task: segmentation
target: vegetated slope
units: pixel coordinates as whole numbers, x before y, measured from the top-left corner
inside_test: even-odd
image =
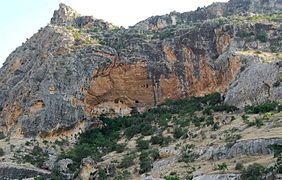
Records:
[[[282,121],[281,116],[282,105],[274,102],[270,102],[256,106],[246,106],[243,112],[234,106],[224,104],[219,93],[215,93],[201,98],[197,97],[175,101],[169,100],[145,113],[112,119],[101,117],[95,121],[100,125],[77,136],[76,144],[72,139],[66,137],[55,141],[51,139],[25,139],[17,143],[10,141],[14,146],[10,148],[5,140],[0,144],[11,149],[6,151],[5,158],[9,158],[8,162],[30,163],[40,168],[48,169],[53,172],[36,172],[41,177],[46,177],[64,179],[73,179],[77,178],[88,179],[128,179],[151,178],[200,179],[217,179],[221,177],[229,179],[235,177],[244,179],[256,177],[274,179],[278,177],[281,172]],[[24,171],[22,166],[17,167]]]
[[[189,179],[193,177],[197,179],[241,178],[245,179],[255,173],[258,177],[277,178],[281,172],[281,101],[282,91],[281,78],[281,38],[282,34],[281,21],[281,1],[246,0],[219,3],[187,13],[172,13],[168,15],[152,17],[126,29],[89,16],[82,16],[64,4],[55,12],[50,24],[43,28],[9,56],[0,71],[0,134],[1,156],[0,175],[7,178],[23,178],[28,177],[72,179],[135,179],[144,178]]]

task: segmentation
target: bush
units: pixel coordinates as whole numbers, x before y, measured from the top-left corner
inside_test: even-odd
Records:
[[[165,176],[164,179],[167,180],[180,180],[178,176]]]
[[[183,128],[174,128],[174,130],[173,137],[177,139],[178,139],[184,135],[185,133],[186,132],[181,129]]]
[[[259,128],[264,125],[263,119],[259,118],[256,118],[255,121],[255,125]]]
[[[114,150],[118,153],[122,153],[124,150],[126,145],[124,144],[117,144],[114,146]]]
[[[141,127],[137,125],[134,125],[126,129],[125,133],[126,137],[130,139],[131,138],[135,135],[141,132]]]
[[[179,162],[183,162],[188,164],[189,163],[194,162],[194,158],[190,156],[189,152],[185,152],[182,156],[180,160],[179,161]]]
[[[266,113],[272,111],[274,111],[278,105],[278,103],[274,102],[270,102],[272,103],[266,103],[255,106],[246,106],[245,108],[245,112],[248,113],[258,114],[259,113]]]
[[[263,31],[256,34],[256,39],[262,42],[267,42],[268,40],[268,36],[266,32]]]
[[[248,32],[243,30],[238,30],[238,33],[237,31],[236,36],[243,38],[248,37],[252,34]]]
[[[213,110],[213,112],[221,112],[225,111],[229,113],[230,112],[234,112],[238,110],[238,108],[237,107],[224,104],[220,105],[211,106],[207,108],[203,111],[204,114],[211,115]]]
[[[225,163],[221,163],[223,164],[218,164],[215,168],[215,170],[225,171],[228,170],[227,164]]]
[[[192,118],[192,122],[196,127],[200,127],[202,123],[203,121],[204,123],[205,119],[204,117],[199,117],[195,116]]]
[[[164,139],[165,138],[161,135],[154,135],[156,136],[152,136],[150,141],[154,146],[156,144],[163,145]]]
[[[3,132],[0,132],[0,140],[5,138],[5,136]]]
[[[36,166],[40,167],[42,166],[44,161],[48,159],[48,154],[45,152],[43,152],[42,148],[38,146],[34,146],[33,150],[32,150],[31,154],[26,154],[28,155],[23,156],[23,160],[26,162],[28,162]]]
[[[150,157],[153,159],[151,160],[156,160],[160,158],[159,150],[157,149],[153,149],[149,151]]]
[[[140,166],[139,174],[144,174],[142,173],[149,172],[151,170],[152,166],[152,162],[150,158],[150,154],[147,152],[146,151],[142,151],[139,158],[140,162],[139,166]]]
[[[149,147],[149,141],[145,140],[137,140],[137,148],[141,150],[148,149]]]
[[[274,157],[280,157],[278,156],[282,155],[282,144],[278,144],[274,143],[276,144],[272,144],[267,147],[270,148],[274,153]]]
[[[265,168],[261,165],[257,163],[255,163],[253,164],[248,166],[247,169],[243,170],[241,178],[244,180],[259,180],[263,179],[263,177],[265,173]]]
[[[239,134],[227,134],[227,137],[225,138],[225,142],[234,144],[234,143],[238,142],[236,141],[240,139],[243,137]]]
[[[217,93],[210,94],[203,97],[199,97],[198,100],[202,103],[208,105],[214,105],[218,104],[222,102],[222,98],[220,93],[216,92]]]
[[[141,126],[140,130],[142,135],[146,136],[151,135],[153,134],[154,130],[151,124],[149,123],[151,122],[145,122],[140,125]]]
[[[282,110],[282,104],[278,105],[278,112],[281,112]]]
[[[220,128],[219,122],[217,122],[213,124],[212,129],[214,131],[219,130],[217,129],[221,129]]]
[[[235,169],[236,170],[240,171],[244,170],[244,166],[243,163],[239,162],[237,164],[236,162]]]
[[[206,124],[207,126],[214,125],[214,123],[213,116],[208,116],[206,119]]]
[[[131,167],[134,163],[134,157],[131,155],[126,155],[122,160],[119,166],[121,168],[127,168]]]
[[[104,169],[100,168],[99,167],[98,174],[98,180],[106,180],[107,179],[107,175]]]
[[[3,156],[4,156],[4,151],[1,147],[0,149],[0,157]]]

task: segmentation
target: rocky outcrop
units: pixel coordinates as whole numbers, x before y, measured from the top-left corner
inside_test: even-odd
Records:
[[[90,176],[96,173],[97,174],[98,169],[97,164],[92,158],[88,157],[89,158],[84,158],[82,161],[81,168],[80,166],[80,171],[78,177],[83,180],[93,179],[94,178]]]
[[[205,175],[201,176],[193,177],[193,180],[220,180],[218,179],[223,180],[241,180],[240,174],[213,174],[209,175]]]
[[[51,173],[49,171],[45,171],[40,169],[31,168],[23,166],[21,166],[17,164],[4,163],[0,163],[0,175],[1,179],[18,179],[33,178],[39,176],[47,178],[50,177]]]
[[[109,116],[129,115],[133,111],[143,111],[168,99],[179,99],[191,96],[201,96],[215,92],[224,93],[230,84],[240,72],[245,56],[236,52],[236,50],[262,48],[260,50],[279,49],[279,34],[274,35],[278,28],[276,24],[272,26],[266,25],[244,27],[244,25],[231,23],[219,23],[218,20],[212,21],[206,21],[201,24],[189,25],[190,19],[180,21],[181,25],[174,27],[169,26],[166,30],[140,32],[140,27],[125,29],[116,27],[109,23],[90,16],[82,16],[62,3],[59,10],[55,11],[50,24],[43,28],[9,56],[0,71],[0,129],[4,131],[11,136],[28,136],[57,137],[61,135],[70,136],[87,128],[95,126],[95,118],[103,114]],[[228,14],[226,9],[221,13],[220,7],[229,5],[219,3],[190,13],[192,18],[199,21],[209,18],[213,18]],[[268,13],[281,9],[280,0],[266,3],[256,0],[252,0],[247,10],[253,8],[252,12],[258,10],[256,2],[260,3]],[[238,85],[233,83],[232,88],[227,95],[228,102],[240,105],[240,99],[236,101],[237,90],[244,89],[243,85],[248,79],[241,81],[237,77]],[[256,33],[260,31],[263,26],[267,33],[271,34],[270,43],[260,43],[254,39]],[[237,33],[240,28],[245,28],[252,33],[252,39],[247,41],[239,37]],[[248,1],[229,1],[234,4],[234,13],[247,11],[243,8]],[[178,19],[185,15],[177,13],[172,13],[173,17],[167,25],[178,24]],[[270,93],[279,98],[279,88],[274,88]],[[278,78],[271,75],[276,73],[270,72],[268,78],[260,78],[272,81]],[[253,75],[247,73],[258,71],[246,69],[241,77]],[[259,81],[258,86],[262,86]]]
[[[180,24],[191,24],[198,21],[204,21],[204,20],[230,16],[235,15],[245,15],[254,13],[263,14],[269,14],[276,13],[281,11],[282,3],[280,0],[231,0],[227,3],[214,3],[208,7],[202,8],[198,8],[196,11],[180,13],[176,12],[172,12],[168,14],[161,16],[153,16],[145,20],[138,23],[131,28],[139,30],[139,31],[154,30],[165,28],[165,27]]]
[[[59,6],[60,6],[59,10],[54,11],[53,18],[52,16],[51,22],[52,24],[61,25],[66,25],[73,22],[74,19],[80,16],[77,12],[70,7],[62,3],[61,2]]]
[[[268,146],[272,144],[282,144],[282,139],[256,139],[254,140],[246,140],[237,142],[230,147],[224,146],[216,148],[211,147],[206,149],[195,152],[194,152],[198,158],[203,159],[212,159],[217,160],[229,158],[233,158],[246,155],[246,156],[265,155],[273,153],[271,149]]]
[[[234,105],[238,107],[243,107],[247,105],[259,104],[265,102],[265,100],[272,101],[282,101],[282,83],[280,83],[282,80],[282,62],[275,62],[277,63],[265,64],[257,64],[250,66],[244,71],[240,74],[236,80],[232,82],[226,94],[225,102]]]

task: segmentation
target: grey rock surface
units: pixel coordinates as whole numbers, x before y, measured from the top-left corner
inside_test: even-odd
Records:
[[[224,159],[233,158],[245,155],[250,156],[261,155],[265,155],[273,153],[271,149],[268,146],[272,144],[282,144],[282,139],[278,139],[275,138],[271,139],[265,139],[245,140],[237,142],[230,147],[222,146],[223,147],[213,148],[211,147],[206,149],[197,151],[196,154],[198,154],[198,157],[206,159],[212,159],[217,160]]]
[[[240,175],[241,174],[214,174],[210,175],[206,175],[195,177],[193,177],[193,180],[241,180]]]
[[[282,82],[281,84],[282,78],[282,62],[275,62],[277,63],[263,64],[255,64],[250,66],[245,70],[241,73],[239,75],[236,80],[232,82],[225,96],[225,101],[226,103],[234,105],[238,107],[243,107],[247,105],[255,105],[263,103],[267,101],[275,101],[282,102]]]
[[[58,161],[56,165],[56,166],[60,172],[65,173],[67,173],[69,169],[69,166],[74,163],[73,162],[72,160],[67,158],[68,159],[63,159]]]
[[[50,177],[51,173],[48,171],[43,170],[29,167],[24,166],[16,164],[6,163],[0,163],[0,179],[8,180],[13,179],[18,179],[33,178],[40,175],[46,178]]]

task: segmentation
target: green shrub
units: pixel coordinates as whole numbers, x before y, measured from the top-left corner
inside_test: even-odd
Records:
[[[204,117],[199,117],[195,116],[192,118],[192,122],[196,127],[200,127],[202,123],[203,121],[204,123],[205,119]]]
[[[178,176],[165,176],[164,179],[167,180],[180,180]]]
[[[243,116],[242,114],[242,119],[245,124],[249,124],[249,119],[248,118],[250,117],[244,114]]]
[[[243,163],[239,162],[237,162],[235,166],[235,170],[241,171],[244,170],[244,166]]]
[[[265,175],[265,168],[261,165],[257,163],[253,163],[255,164],[250,165],[244,170],[243,170],[241,178],[244,180],[262,180],[264,175]]]
[[[216,92],[217,93],[210,94],[203,97],[198,97],[197,99],[202,103],[206,105],[210,105],[212,106],[218,104],[222,102],[222,98],[220,93]]]
[[[245,31],[240,29],[239,31],[238,29],[238,33],[237,31],[236,36],[243,38],[249,37],[251,34],[251,33]]]
[[[220,127],[219,122],[215,122],[212,127],[213,132],[214,131],[218,131],[216,130],[220,129]]]
[[[215,168],[215,170],[225,171],[228,170],[227,164],[225,163],[221,163],[223,164],[218,164]]]
[[[0,140],[5,138],[5,136],[3,132],[0,132]]]
[[[126,155],[122,160],[119,166],[121,168],[127,168],[131,167],[134,163],[134,157],[131,155]]]
[[[205,119],[206,123],[207,126],[214,125],[214,123],[213,116],[209,116]]]
[[[148,149],[149,147],[149,141],[145,140],[137,140],[137,148],[140,150]]]
[[[159,150],[157,149],[151,149],[153,150],[149,150],[150,158],[151,156],[152,160],[156,160],[160,158]]]
[[[278,105],[279,104],[275,102],[271,102],[269,103],[265,103],[255,106],[246,106],[245,108],[245,112],[248,113],[258,114],[259,113],[265,113],[270,112],[275,110]]]
[[[268,36],[266,32],[262,31],[260,33],[259,31],[256,35],[256,39],[262,42],[267,42],[268,40]]]
[[[238,110],[238,108],[237,107],[224,104],[219,105],[211,106],[207,108],[203,111],[204,114],[211,115],[213,110],[213,112],[221,112],[225,111],[229,113],[230,112],[234,112]]]
[[[239,134],[227,134],[225,140],[226,143],[232,143],[233,144],[237,142],[237,140],[241,139],[243,137]]]
[[[156,144],[163,145],[164,139],[165,138],[161,135],[154,135],[156,136],[152,136],[150,141],[154,146]]]
[[[184,135],[185,133],[185,132],[182,128],[176,127],[178,128],[174,128],[174,130],[173,137],[177,139],[178,139]]]
[[[274,143],[276,144],[272,144],[267,147],[270,148],[274,153],[274,157],[280,157],[278,156],[282,155],[282,144],[280,144]]]
[[[259,118],[256,118],[255,121],[255,125],[259,128],[264,125],[263,119]]]
[[[124,144],[117,144],[114,146],[114,150],[118,153],[122,153],[124,150],[126,145]]]
[[[104,169],[100,168],[99,167],[98,174],[98,180],[107,180],[107,175]]]
[[[281,112],[282,110],[282,104],[278,105],[278,112]]]
[[[139,165],[140,167],[139,174],[144,174],[142,173],[149,172],[151,170],[152,166],[152,162],[150,156],[150,154],[148,152],[144,151],[142,151],[139,158],[140,163]]]
[[[188,164],[189,163],[194,162],[194,158],[190,156],[191,155],[187,152],[183,153],[183,154],[180,160],[179,161],[179,162],[183,162]]]
[[[42,166],[44,161],[48,159],[48,154],[45,152],[44,152],[42,148],[38,146],[34,146],[34,147],[31,153],[24,156],[23,155],[23,160],[26,162],[28,162],[36,166],[40,167]]]
[[[140,130],[142,135],[146,136],[151,135],[153,134],[154,130],[151,124],[149,123],[151,122],[145,122],[140,125],[141,126]]]
[[[126,129],[125,133],[126,137],[130,139],[131,138],[135,135],[141,132],[141,129],[140,125],[134,125]]]
[[[0,149],[0,157],[3,156],[4,156],[4,151],[1,147]]]

